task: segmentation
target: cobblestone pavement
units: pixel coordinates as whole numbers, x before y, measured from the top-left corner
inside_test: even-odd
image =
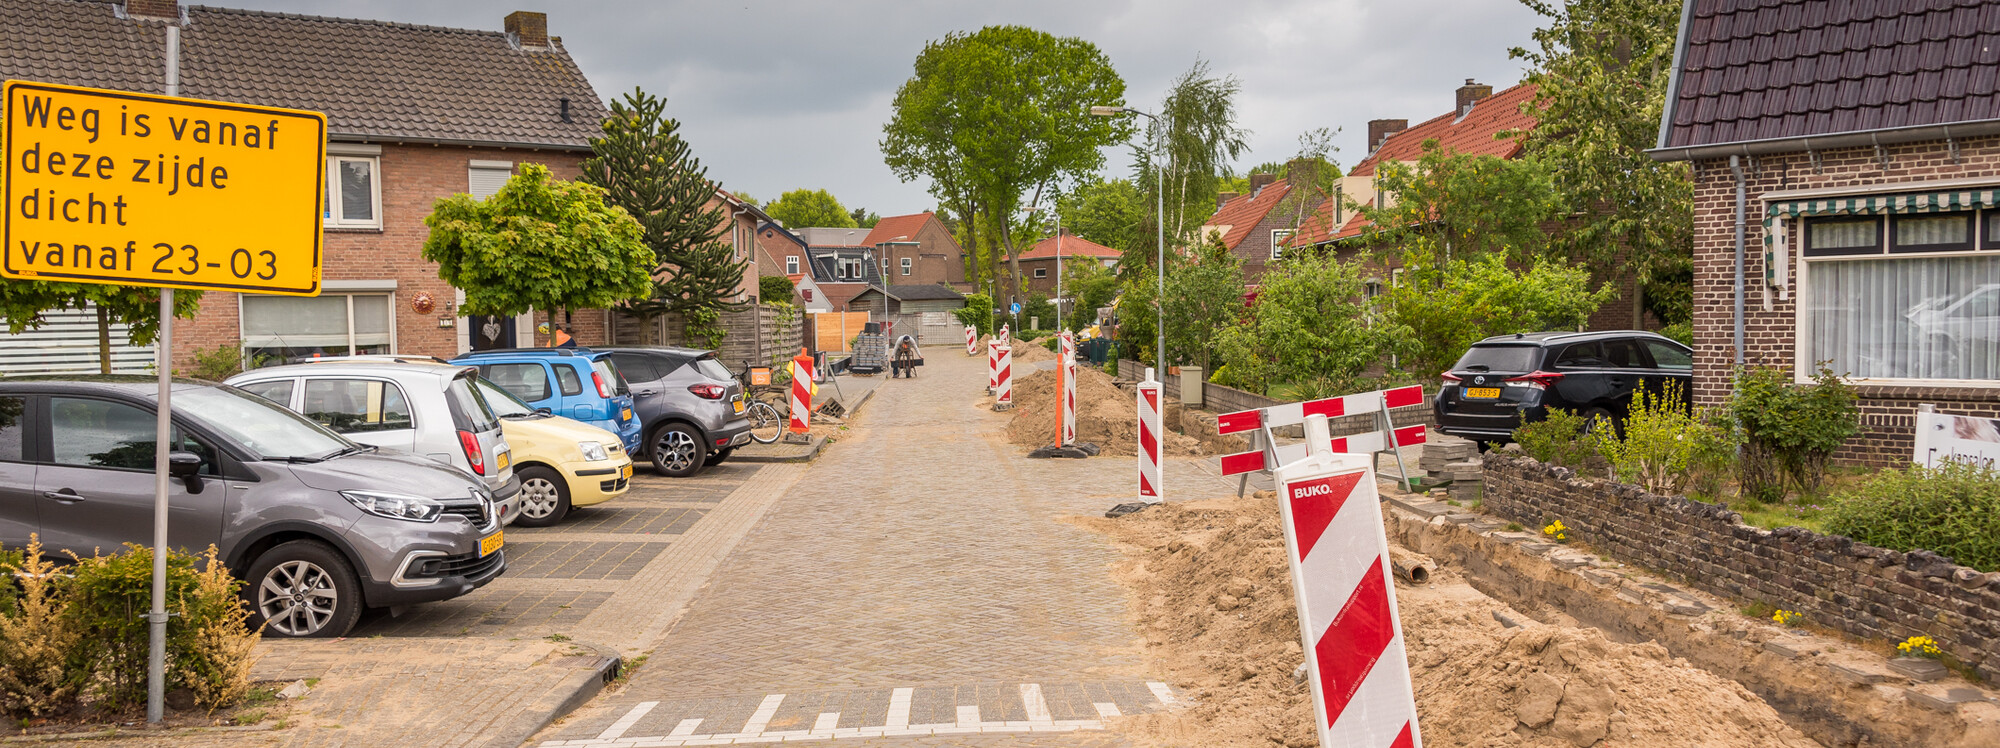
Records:
[[[1001,436],[1007,417],[984,408],[984,359],[932,355],[919,379],[885,383],[847,436],[833,445],[720,566],[709,584],[628,685],[538,735],[541,745],[682,745],[846,737],[865,745],[1121,745],[1109,716],[1159,710],[1175,699],[1172,691],[1147,679],[1122,590],[1106,571],[1118,554],[1104,539],[1059,521],[1065,515],[1098,513],[1133,496],[1135,459],[1029,460]],[[1170,497],[1231,493],[1235,486],[1191,458],[1167,464]]]

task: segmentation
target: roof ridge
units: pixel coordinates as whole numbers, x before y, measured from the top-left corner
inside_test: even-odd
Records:
[[[325,16],[286,12],[199,5],[185,6],[190,15],[197,11],[221,14],[250,15],[308,21],[327,22],[417,30],[446,32],[506,38],[505,30],[496,31],[400,22],[338,16]],[[551,46],[559,49],[559,37],[551,35]]]

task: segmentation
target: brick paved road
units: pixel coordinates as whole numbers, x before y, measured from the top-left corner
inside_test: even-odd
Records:
[[[751,739],[861,738],[861,744],[1121,745],[1103,717],[1160,709],[1173,693],[1151,687],[1125,614],[1124,594],[1106,571],[1118,554],[1103,540],[1057,518],[1100,511],[1132,495],[1134,458],[1030,461],[1000,436],[1006,417],[980,408],[984,359],[934,354],[918,379],[885,383],[847,437],[832,446],[725,561],[629,685],[539,735],[542,744],[677,745]],[[1216,495],[1235,488],[1190,460],[1169,463],[1168,490]]]

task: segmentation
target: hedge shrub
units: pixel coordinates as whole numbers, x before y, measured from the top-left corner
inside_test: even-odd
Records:
[[[1950,557],[1959,564],[1985,571],[2000,571],[2000,470],[1949,461],[1938,468],[1911,467],[1905,470],[1885,470],[1838,496],[1821,516],[1827,531],[1898,551],[1928,550]]]

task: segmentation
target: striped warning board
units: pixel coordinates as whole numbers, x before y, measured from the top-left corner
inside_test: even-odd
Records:
[[[1423,404],[1424,396],[1420,385],[1409,386],[1296,403],[1290,403],[1263,408],[1229,413],[1218,416],[1218,433],[1227,434],[1249,431],[1265,426],[1275,428],[1303,423],[1305,416],[1318,414],[1333,417],[1379,412],[1385,408],[1396,408]]]

